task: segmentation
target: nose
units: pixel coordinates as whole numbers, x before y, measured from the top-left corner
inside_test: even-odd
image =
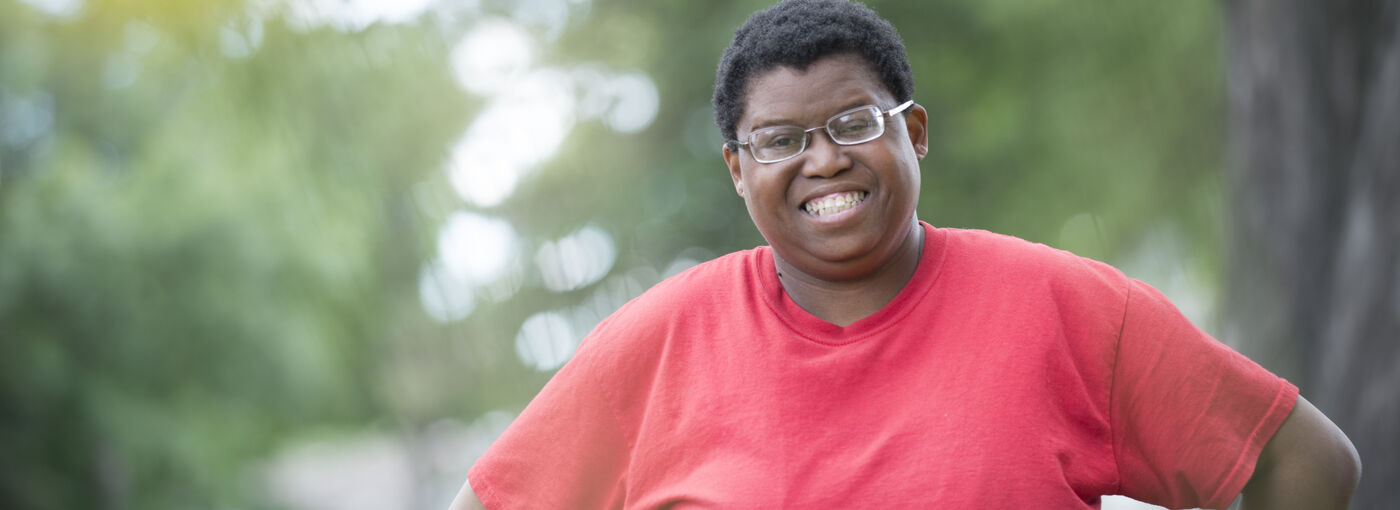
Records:
[[[807,135],[810,136],[809,144],[802,155],[804,159],[802,166],[802,175],[809,177],[829,178],[838,174],[851,166],[851,162],[845,151],[846,147],[838,144],[833,141],[826,129],[819,129]]]

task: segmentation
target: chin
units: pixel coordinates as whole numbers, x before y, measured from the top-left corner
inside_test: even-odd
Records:
[[[777,253],[789,265],[794,269],[810,276],[829,281],[844,281],[860,278],[872,272],[879,265],[875,263],[876,257],[872,257],[874,247],[870,245],[854,245],[840,247],[822,246],[801,250],[797,253]]]

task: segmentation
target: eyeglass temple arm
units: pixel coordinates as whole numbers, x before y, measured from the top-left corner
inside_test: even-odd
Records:
[[[885,115],[892,118],[893,116],[898,114],[902,112],[914,104],[914,102],[912,99],[905,102],[900,105],[885,112]]]

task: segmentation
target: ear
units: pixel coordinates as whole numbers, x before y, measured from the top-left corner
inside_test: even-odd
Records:
[[[728,168],[735,186],[736,191],[740,196],[744,195],[742,176],[740,168],[740,155],[731,144],[725,143],[722,148],[722,155]]]
[[[904,117],[907,133],[916,155],[920,161],[928,154],[928,115],[926,109],[915,102],[909,109]]]

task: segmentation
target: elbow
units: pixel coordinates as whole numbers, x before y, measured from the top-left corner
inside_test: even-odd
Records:
[[[1300,397],[1292,413],[1265,447],[1256,466],[1256,471],[1245,489],[1246,508],[1269,508],[1346,509],[1358,485],[1362,471],[1361,461],[1356,449],[1345,433],[1308,402]]]
[[[1342,444],[1343,442],[1344,451],[1342,454],[1343,459],[1338,463],[1342,465],[1342,472],[1340,477],[1345,485],[1348,494],[1353,493],[1358,486],[1363,469],[1361,460],[1359,454],[1350,440],[1343,436]]]
[[[1297,459],[1311,464],[1309,471],[1312,471],[1323,480],[1329,482],[1333,494],[1340,499],[1349,501],[1358,487],[1363,468],[1360,456],[1354,445],[1344,432],[1329,421],[1330,434],[1325,434],[1318,438],[1322,451],[1315,453],[1309,458]]]
[[[1321,445],[1325,445],[1324,453],[1315,454],[1312,465],[1332,482],[1337,492],[1344,495],[1349,499],[1358,486],[1363,469],[1360,455],[1352,442],[1340,428],[1328,420],[1326,424],[1328,433],[1320,435],[1317,439]]]

